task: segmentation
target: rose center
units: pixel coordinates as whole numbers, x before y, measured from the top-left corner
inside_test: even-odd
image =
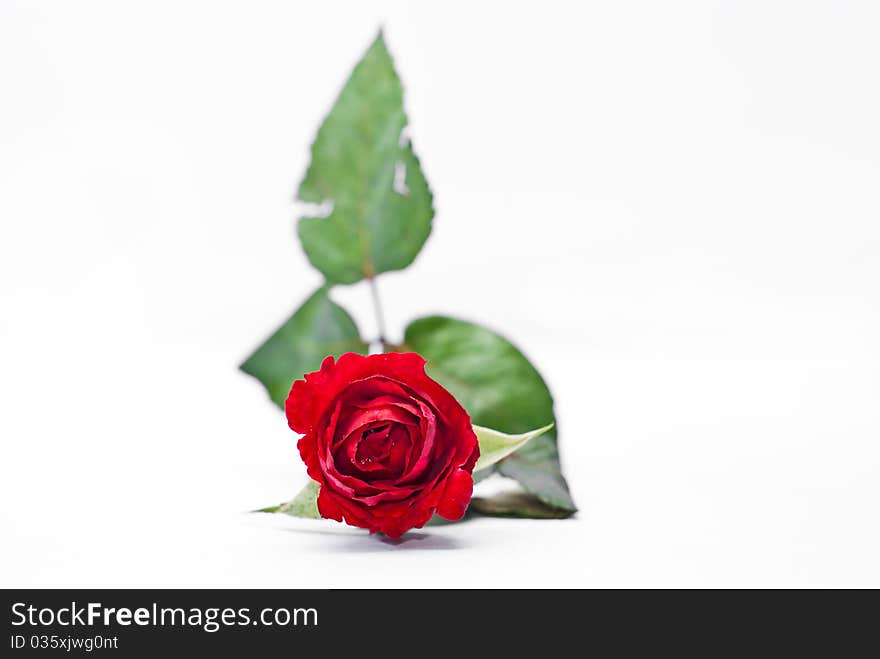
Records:
[[[362,432],[361,440],[358,444],[355,458],[358,464],[364,466],[377,462],[382,462],[388,458],[396,443],[391,436],[391,423],[381,426],[367,429]]]

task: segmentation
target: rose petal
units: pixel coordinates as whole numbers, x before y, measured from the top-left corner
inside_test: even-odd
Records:
[[[471,498],[473,483],[470,475],[480,451],[467,414],[450,393],[424,373],[425,360],[412,353],[363,356],[346,353],[337,359],[325,358],[320,370],[293,384],[285,406],[290,427],[303,435],[297,444],[310,476],[321,484],[317,507],[323,516],[395,537],[426,524],[435,511],[448,519],[460,519]]]
[[[438,514],[448,520],[458,520],[464,516],[472,496],[473,486],[473,480],[471,474],[461,469],[456,469],[448,480],[437,510]]]

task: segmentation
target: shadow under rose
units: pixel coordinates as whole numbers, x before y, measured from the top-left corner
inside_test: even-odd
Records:
[[[460,549],[466,546],[460,539],[431,533],[414,531],[407,532],[404,536],[396,540],[380,535],[370,535],[366,530],[361,533],[355,530],[341,529],[321,529],[289,528],[285,532],[317,534],[336,538],[336,541],[328,541],[324,550],[329,552],[352,553],[371,553],[401,551],[430,551]]]

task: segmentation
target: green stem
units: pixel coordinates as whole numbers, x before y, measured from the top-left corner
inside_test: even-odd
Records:
[[[379,335],[378,339],[382,346],[383,352],[387,351],[390,346],[387,340],[383,311],[375,277],[368,277],[367,280],[369,283]]]

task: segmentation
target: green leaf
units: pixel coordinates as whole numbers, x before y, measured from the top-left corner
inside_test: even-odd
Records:
[[[310,479],[306,486],[291,500],[282,504],[257,510],[253,512],[274,513],[281,513],[302,518],[319,519],[321,517],[317,507],[317,501],[320,484]]]
[[[555,422],[552,397],[540,374],[517,348],[497,334],[472,323],[446,317],[435,316],[416,320],[407,327],[403,349],[418,352],[428,361],[427,372],[450,391],[470,414],[473,423],[493,428],[506,433],[523,433]],[[554,427],[497,464],[498,472],[515,480],[546,504],[571,512],[576,510],[560,467]]]
[[[536,495],[545,503],[570,512],[577,510],[569,492],[567,484],[561,472],[558,452],[555,438],[550,438],[549,433],[531,442],[522,450],[514,453],[499,464],[498,471],[503,475],[515,480],[528,491]]]
[[[432,195],[411,145],[401,137],[407,120],[403,107],[403,91],[381,32],[357,65],[318,132],[311,150],[311,163],[298,191],[298,198],[305,202],[332,203],[332,210],[327,217],[302,217],[298,225],[298,233],[309,260],[332,283],[350,284],[386,271],[402,269],[412,263],[430,233],[433,214]]]
[[[478,439],[480,452],[480,456],[474,468],[474,473],[486,469],[510,455],[529,441],[550,430],[554,424],[549,424],[541,428],[525,433],[513,435],[504,433],[491,429],[474,425],[473,429]]]
[[[560,519],[570,516],[574,511],[548,505],[532,494],[520,491],[501,493],[489,498],[479,497],[472,498],[469,509],[483,515],[503,517],[521,517],[541,519]]]
[[[302,378],[304,374],[318,370],[324,358],[330,355],[337,356],[345,352],[367,354],[368,344],[361,340],[357,327],[349,314],[341,307],[328,298],[328,287],[321,287],[240,366],[241,370],[259,380],[266,388],[271,399],[282,408],[294,380]]]

